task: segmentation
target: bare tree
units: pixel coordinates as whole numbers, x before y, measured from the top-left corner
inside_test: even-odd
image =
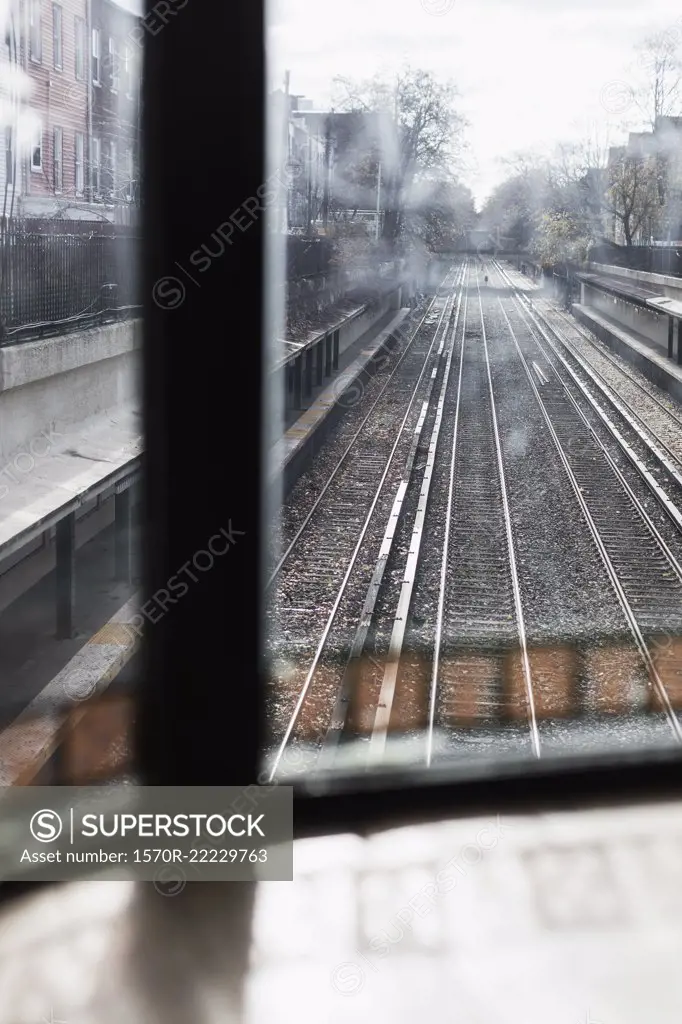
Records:
[[[633,89],[633,97],[635,104],[646,124],[653,130],[659,117],[673,115],[679,112],[682,78],[682,62],[679,57],[677,34],[673,31],[662,31],[649,36],[638,46],[639,64],[643,72],[642,80]]]
[[[405,67],[391,82],[379,76],[364,82],[354,82],[339,77],[334,81],[341,94],[340,105],[347,110],[382,112],[386,125],[381,154],[384,203],[383,238],[392,242],[400,236],[410,192],[416,179],[422,174],[439,169],[453,170],[465,120],[454,110],[457,92],[454,82],[439,82],[430,71]]]
[[[621,224],[627,246],[632,246],[638,233],[648,225],[653,223],[658,215],[659,207],[657,166],[654,160],[625,153],[609,167],[609,184],[606,196],[607,208]]]
[[[406,214],[406,232],[411,241],[422,244],[426,252],[453,252],[460,246],[469,231],[475,226],[477,219],[473,194],[467,187],[446,177],[434,175],[431,180],[420,181],[419,188],[414,189]]]
[[[504,245],[519,250],[530,250],[538,221],[547,204],[549,179],[547,163],[536,157],[523,154],[505,162],[512,172],[491,194],[481,210],[480,226],[502,240]]]
[[[544,220],[543,229],[545,234],[549,227],[553,236],[557,237],[557,226],[562,226],[560,234],[570,240],[574,248],[582,249],[604,238],[606,209],[605,193],[609,183],[606,171],[607,158],[606,149],[593,134],[578,142],[559,145],[547,166],[548,183],[545,212],[551,215],[549,222]]]
[[[505,244],[534,254],[546,265],[584,259],[591,245],[604,237],[605,194],[607,185],[605,149],[593,131],[580,142],[560,144],[550,156],[528,153],[518,154],[504,162],[511,172],[488,199],[481,214],[481,226],[507,240]]]

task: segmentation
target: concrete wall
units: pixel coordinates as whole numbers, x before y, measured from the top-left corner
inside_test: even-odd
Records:
[[[667,351],[668,337],[668,317],[664,315],[660,316],[620,299],[615,298],[585,284],[581,288],[582,298],[582,305],[603,313],[619,323],[627,330],[631,330],[656,342]]]
[[[68,431],[98,415],[135,402],[140,397],[142,320],[133,320],[92,328],[81,332],[0,348],[0,465],[24,449],[44,431]]]
[[[632,270],[616,266],[588,263],[588,270],[593,273],[600,273],[643,284],[656,289],[657,293],[675,299],[682,300],[682,279],[678,277]]]
[[[400,287],[395,292],[391,292],[376,306],[370,309],[366,309],[362,312],[343,324],[339,329],[339,353],[342,353],[361,337],[382,321],[390,310],[399,308],[400,296]]]

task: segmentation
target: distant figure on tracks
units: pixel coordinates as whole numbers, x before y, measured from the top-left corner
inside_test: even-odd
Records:
[[[489,283],[488,282],[488,277],[489,276],[485,275],[484,280],[485,284]]]

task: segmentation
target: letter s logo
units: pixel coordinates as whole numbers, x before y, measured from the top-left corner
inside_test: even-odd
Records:
[[[48,809],[35,812],[30,821],[30,829],[31,833],[35,839],[41,842],[51,842],[58,838],[62,830],[62,822],[60,817],[55,811]]]

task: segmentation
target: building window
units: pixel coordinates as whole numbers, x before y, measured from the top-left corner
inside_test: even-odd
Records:
[[[75,17],[75,78],[82,81],[85,77],[85,51],[86,29],[85,21],[81,18]]]
[[[126,95],[131,96],[132,94],[132,56],[130,46],[126,43],[124,47],[123,57],[124,85]]]
[[[92,75],[93,83],[99,85],[100,83],[100,33],[99,29],[92,29]]]
[[[91,186],[93,197],[99,197],[101,190],[101,142],[99,138],[93,136],[92,143],[91,176]]]
[[[111,89],[114,91],[118,91],[120,87],[120,80],[118,59],[117,46],[115,38],[110,36],[109,41],[109,56],[111,71]]]
[[[42,170],[42,124],[34,130],[31,147],[31,171],[38,172]]]
[[[74,163],[74,172],[75,190],[77,195],[82,195],[84,191],[84,135],[81,133],[76,133],[75,138]]]
[[[9,185],[15,185],[15,170],[14,131],[11,126],[6,126],[5,131],[5,153],[6,175],[6,183]]]
[[[39,63],[41,60],[41,23],[40,0],[29,0],[29,55],[31,60]]]
[[[127,170],[126,195],[126,200],[132,202],[134,197],[135,182],[134,165],[134,154],[132,148],[129,148],[127,154]]]
[[[53,64],[56,69],[62,69],[63,65],[62,30],[62,7],[58,4],[53,4],[52,8],[53,16]]]
[[[53,135],[53,182],[55,192],[61,192],[63,187],[63,133],[61,128],[55,128]]]

